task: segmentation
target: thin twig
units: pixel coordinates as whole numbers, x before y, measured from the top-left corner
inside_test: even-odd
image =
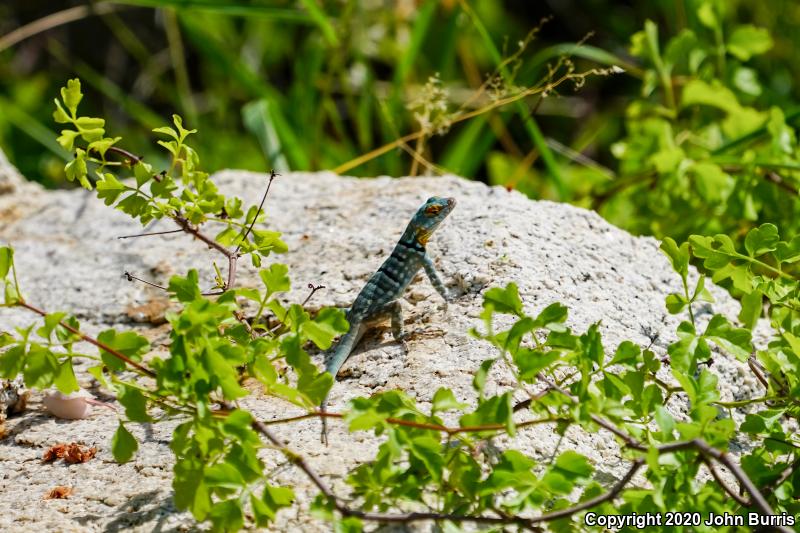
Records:
[[[476,426],[453,427],[388,417],[384,420],[389,424],[401,426],[437,431],[451,435],[468,432],[473,433],[489,431],[503,431],[507,429],[506,424],[491,424]],[[275,425],[295,422],[317,417],[322,418],[335,418],[340,419],[345,416],[340,413],[319,410],[295,416],[262,422],[266,425]],[[549,417],[547,418],[529,420],[518,423],[514,426],[518,429],[536,425],[566,421],[571,420],[565,417]]]
[[[103,3],[101,4],[91,4],[78,6],[70,8],[48,15],[16,29],[8,33],[0,38],[0,52],[29,37],[56,27],[85,18],[92,15],[100,15],[121,9],[125,9],[132,6],[122,6],[109,3]]]
[[[350,508],[336,496],[329,487],[303,457],[290,450],[270,429],[266,423],[256,420],[253,424],[253,428],[264,436],[293,464],[302,470],[312,482],[343,516],[352,516],[364,520],[397,523],[408,523],[425,520],[480,523],[501,524],[514,524],[529,530],[537,530],[535,524],[563,518],[613,499],[624,489],[644,462],[643,458],[636,459],[627,473],[606,493],[569,508],[528,519],[518,516],[469,516],[430,512],[392,513],[372,513]],[[236,407],[228,403],[223,406],[230,411]],[[331,416],[327,412],[324,416]]]
[[[183,233],[184,230],[180,229],[175,230],[170,230],[154,232],[142,233],[139,234],[125,235],[117,237],[119,239],[125,239],[142,237],[169,234],[179,233]]]
[[[576,78],[588,73],[567,73],[555,80],[540,86],[523,90],[513,95],[495,101],[482,108],[473,111],[454,114],[450,121],[450,125],[465,121],[498,108],[539,93],[548,92],[565,81]],[[332,170],[335,174],[341,174],[359,166],[396,148],[415,140],[429,132],[424,128],[408,134],[340,165]]]
[[[241,323],[252,339],[253,338],[257,338],[257,335],[252,328],[252,327],[245,317],[243,312],[237,310],[233,312],[234,318]]]
[[[594,498],[584,501],[579,504],[565,509],[542,515],[533,519],[533,523],[540,522],[551,521],[566,517],[581,511],[588,509],[615,498],[628,484],[645,461],[643,458],[638,458],[633,463],[625,475],[610,489],[605,493]]]
[[[270,172],[270,177],[265,191],[263,195],[257,211],[250,225],[247,229],[239,243],[233,253],[234,255],[238,255],[240,248],[242,243],[245,242],[258,218],[263,208],[263,206],[270,190],[271,184],[276,177],[281,175],[272,170]]]
[[[703,462],[719,486],[738,503],[743,507],[749,507],[750,503],[746,500],[737,492],[731,488],[724,482],[711,461],[703,457]]]
[[[752,353],[748,359],[748,365],[751,370],[757,379],[768,392],[769,390],[769,383],[767,379],[759,366],[758,362],[755,357],[755,353]]]
[[[772,483],[768,486],[764,488],[762,492],[766,496],[770,495],[774,490],[788,480],[800,467],[800,457],[792,463],[788,465],[782,472],[780,476]]]
[[[305,307],[305,306],[312,297],[318,290],[324,289],[327,288],[323,285],[314,286],[313,283],[310,283],[309,282],[308,287],[311,291],[302,303],[300,307]]]
[[[123,273],[123,277],[129,282],[133,281],[137,281],[168,292],[168,288],[148,281],[137,277],[133,275],[126,271]]]
[[[221,294],[234,286],[236,274],[238,254],[229,250],[211,238],[205,235],[196,228],[184,217],[179,214],[175,214],[172,219],[180,226],[182,230],[205,243],[225,256],[228,260],[228,276],[227,281],[221,291],[210,293],[203,293],[207,296],[213,296]]]
[[[765,174],[765,177],[768,181],[789,192],[796,196],[800,195],[800,191],[794,186],[789,183],[781,176],[777,172],[773,171],[770,171]]]
[[[731,472],[745,491],[750,495],[753,506],[766,515],[776,515],[762,494],[739,465],[732,461],[729,455],[713,447],[702,439],[693,439],[688,441],[681,441],[665,444],[657,447],[658,453],[666,453],[694,448],[706,457],[710,457],[722,464]],[[641,451],[649,451],[649,448],[608,421],[598,415],[590,415],[591,420],[608,431],[622,439],[628,447]],[[570,399],[572,403],[577,403],[578,399],[560,386],[552,383],[540,373],[538,377],[539,379]],[[778,530],[789,532],[788,528],[777,527]]]
[[[116,153],[124,157],[130,161],[128,162],[135,164],[142,161],[142,157],[134,154],[128,151],[118,147],[114,146],[107,147],[107,152],[111,152]]]
[[[155,378],[156,374],[154,371],[139,363],[131,359],[127,356],[115,349],[83,333],[67,323],[63,321],[59,321],[59,325],[68,331],[78,336],[83,340],[95,346],[137,369],[150,377]],[[23,307],[43,317],[47,316],[46,312],[24,301],[18,301],[16,305]]]

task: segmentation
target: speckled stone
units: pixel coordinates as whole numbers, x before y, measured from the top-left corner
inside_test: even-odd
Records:
[[[471,380],[481,361],[494,355],[490,346],[466,334],[478,321],[484,289],[516,281],[528,312],[535,313],[557,300],[570,307],[569,326],[580,332],[599,320],[607,354],[625,339],[647,346],[657,334],[653,349],[663,355],[679,320],[665,311],[664,297],[681,285],[653,238],[635,237],[607,223],[595,213],[564,204],[531,201],[520,194],[453,177],[355,179],[327,173],[293,173],[277,178],[267,202],[265,227],[283,232],[291,252],[272,259],[289,264],[294,289],[288,299],[302,302],[309,283],[325,285],[310,304],[348,306],[363,284],[388,254],[416,208],[430,195],[456,196],[459,205],[430,241],[429,249],[444,281],[459,296],[447,308],[422,274],[403,300],[407,330],[423,329],[408,342],[408,354],[391,339],[387,326],[370,332],[341,370],[350,376],[334,384],[328,409],[341,410],[351,398],[395,388],[403,389],[426,406],[439,386],[452,387],[458,400],[475,403]],[[166,307],[163,294],[145,285],[126,282],[121,276],[126,270],[161,284],[171,276],[197,267],[204,284],[212,285],[214,253],[185,235],[120,240],[115,237],[142,231],[137,224],[83,190],[45,191],[26,183],[24,192],[0,192],[0,242],[14,244],[20,280],[29,301],[50,311],[65,310],[76,315],[91,334],[110,326],[136,328],[162,346],[166,329],[136,320],[143,306]],[[164,531],[196,529],[193,519],[172,506],[170,432],[173,425],[130,425],[142,444],[136,457],[124,466],[113,463],[109,447],[118,419],[107,409],[95,409],[90,419],[59,421],[45,413],[35,393],[25,415],[9,419],[10,434],[0,444],[0,530],[27,531]],[[329,448],[319,445],[319,421],[311,420],[275,428],[282,438],[306,458],[341,494],[347,494],[343,479],[351,468],[374,455],[381,440],[367,433],[348,434],[344,425],[332,423]],[[547,425],[496,440],[497,446],[513,446],[538,458],[548,458],[557,449],[574,449],[590,457],[598,472],[598,480],[609,485],[627,469],[612,437],[602,432],[589,435],[572,427],[562,441]],[[302,473],[289,467],[278,453],[265,449],[263,456],[270,470],[279,466],[277,480],[296,486],[297,505],[280,513],[274,529],[285,531],[330,531],[330,526],[310,516],[308,507],[316,492]],[[268,176],[251,172],[222,171],[212,177],[224,193],[242,196],[246,204],[258,203]],[[758,384],[740,364],[720,357],[711,370],[719,375],[723,400],[757,392]],[[39,458],[48,445],[73,441],[98,446],[99,454],[85,465],[41,464]],[[299,414],[297,408],[277,400],[253,395],[242,403],[264,420]],[[706,309],[735,318],[739,306],[724,291],[711,286],[716,301]],[[16,310],[0,309],[0,330],[28,324],[33,316]],[[68,500],[43,500],[41,496],[55,485],[73,486],[76,492]],[[507,389],[511,379],[501,371],[494,371],[486,388],[490,394]],[[256,271],[243,260],[238,279],[242,286],[259,286]],[[148,226],[147,231],[174,229],[165,221]]]

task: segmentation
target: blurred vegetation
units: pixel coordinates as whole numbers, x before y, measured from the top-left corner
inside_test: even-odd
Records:
[[[13,0],[0,4],[0,146],[27,177],[51,187],[64,186],[63,163],[71,155],[57,143],[50,102],[67,78],[80,77],[89,96],[87,114],[106,117],[111,130],[127,139],[127,149],[158,165],[164,157],[146,144],[151,130],[175,112],[200,133],[195,142],[208,168],[332,170],[360,176],[452,173],[519,190],[531,197],[567,201],[596,210],[617,225],[638,233],[684,239],[691,233],[743,235],[750,228],[769,221],[791,235],[797,228],[799,162],[796,127],[800,122],[797,59],[800,5],[792,1],[690,0],[623,3],[600,0],[567,1],[401,0],[396,1],[126,0],[101,2]]]

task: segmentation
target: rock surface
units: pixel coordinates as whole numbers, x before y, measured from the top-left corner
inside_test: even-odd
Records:
[[[351,398],[399,387],[425,404],[440,386],[452,387],[459,401],[475,402],[471,380],[481,361],[494,355],[486,344],[470,337],[466,331],[478,325],[483,290],[515,281],[528,311],[534,313],[557,300],[571,308],[568,324],[578,332],[600,320],[607,354],[626,338],[645,346],[655,337],[654,350],[663,355],[679,319],[666,313],[663,298],[681,286],[654,239],[633,237],[591,212],[563,204],[531,201],[520,194],[453,177],[360,180],[326,173],[296,173],[277,178],[267,202],[267,227],[282,231],[291,251],[273,260],[288,263],[293,283],[292,301],[303,301],[309,283],[327,286],[312,299],[314,305],[348,306],[369,275],[380,265],[418,205],[431,195],[456,196],[459,205],[431,240],[429,249],[446,284],[460,296],[446,310],[428,280],[421,277],[408,290],[404,303],[407,329],[422,328],[425,333],[409,341],[407,354],[392,340],[387,327],[368,334],[342,370],[350,373],[333,387],[329,409],[341,410]],[[86,332],[95,333],[111,325],[139,328],[162,350],[166,330],[158,324],[168,303],[157,289],[123,280],[124,270],[159,283],[195,267],[210,287],[213,279],[212,261],[220,258],[184,235],[121,240],[116,237],[141,231],[137,224],[83,190],[45,191],[27,183],[1,189],[4,177],[17,175],[0,163],[0,242],[13,244],[22,287],[27,300],[48,311],[65,310],[79,317]],[[118,421],[112,412],[99,408],[85,420],[55,420],[42,409],[40,393],[34,393],[25,414],[8,420],[9,432],[0,447],[0,530],[43,531],[189,530],[197,527],[189,515],[177,512],[171,502],[171,425],[130,425],[142,443],[135,459],[121,466],[111,458],[110,441]],[[344,495],[346,471],[374,454],[381,441],[366,433],[348,434],[342,424],[332,424],[329,448],[320,446],[318,420],[275,427],[282,437]],[[569,431],[564,442],[549,428],[522,431],[509,443],[536,457],[549,457],[555,450],[574,449],[593,460],[601,483],[610,484],[628,467],[617,459],[618,448],[610,434]],[[298,504],[278,514],[279,530],[328,531],[330,526],[309,516],[308,506],[315,493],[305,476],[285,464],[279,453],[266,450],[263,455],[270,469],[280,466],[278,480],[297,486]],[[261,174],[225,170],[212,177],[223,192],[238,195],[250,204],[258,202],[267,178]],[[741,398],[758,387],[751,375],[735,362],[719,361],[712,368],[719,376],[723,399]],[[75,442],[100,448],[97,456],[86,464],[40,464],[43,451],[58,442]],[[242,403],[264,420],[299,414],[297,407],[253,395]],[[0,331],[28,324],[35,317],[16,310],[0,309]],[[714,286],[713,310],[735,318],[739,305]],[[68,500],[43,500],[42,495],[57,485],[71,486],[75,491]],[[489,393],[508,388],[510,377],[497,372],[490,378]],[[238,283],[258,286],[256,271],[242,263]],[[148,231],[172,229],[166,220],[149,227]],[[86,387],[91,381],[85,372],[79,378]]]

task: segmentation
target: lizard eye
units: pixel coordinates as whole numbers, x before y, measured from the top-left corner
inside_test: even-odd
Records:
[[[441,206],[437,205],[430,205],[432,206],[428,206],[425,210],[426,215],[433,216],[437,214],[441,211]]]

